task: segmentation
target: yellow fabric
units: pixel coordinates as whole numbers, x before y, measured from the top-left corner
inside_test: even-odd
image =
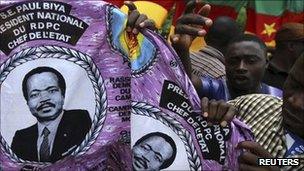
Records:
[[[194,41],[193,41],[191,46],[190,49],[191,52],[196,52],[203,48],[205,45],[206,47],[206,43],[203,37],[196,37],[198,38],[194,39]],[[174,31],[175,27],[173,26],[171,26],[170,31],[169,37],[174,34]]]
[[[154,20],[157,28],[160,29],[167,16],[168,12],[166,9],[159,5],[155,3],[147,1],[134,1],[134,3],[136,6],[138,10],[141,14],[146,14],[148,18]],[[122,11],[126,14],[128,13],[128,9],[127,6],[123,5],[121,8]]]

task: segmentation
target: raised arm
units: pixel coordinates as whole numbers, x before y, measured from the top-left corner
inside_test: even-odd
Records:
[[[174,34],[169,38],[171,38],[171,42],[173,47],[180,57],[186,69],[187,68],[191,67],[189,56],[189,53],[190,55],[189,49],[193,41],[196,37],[201,37],[205,36],[206,32],[207,31],[203,28],[206,27],[210,27],[212,24],[212,20],[206,17],[209,13],[211,8],[210,5],[207,4],[201,7],[198,11],[199,12],[195,12],[195,10],[198,5],[202,5],[202,2],[197,2],[193,0],[187,3],[185,10],[183,14],[177,21]],[[187,74],[189,74],[188,71],[190,70],[187,70]]]
[[[212,20],[207,17],[211,9],[211,6],[207,4],[203,5],[196,13],[195,10],[198,5],[202,5],[202,2],[191,1],[187,3],[186,8],[183,15],[178,19],[175,29],[175,34],[170,37],[172,45],[175,50],[179,56],[186,70],[187,74],[191,80],[196,89],[199,95],[201,92],[201,86],[202,86],[200,78],[192,74],[192,70],[190,58],[190,53],[189,49],[193,41],[197,37],[201,37],[205,36],[206,32],[205,27],[210,27],[212,24]]]
[[[129,10],[128,13],[128,17],[127,22],[126,31],[130,33],[131,32],[136,35],[138,34],[140,29],[145,29],[145,28],[153,30],[156,30],[155,23],[152,19],[150,19],[146,16],[148,15],[142,14],[141,15],[137,9],[137,8],[133,2],[129,1],[125,1],[124,4],[125,5],[127,6]]]

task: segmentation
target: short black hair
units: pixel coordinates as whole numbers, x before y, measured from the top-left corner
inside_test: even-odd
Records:
[[[229,42],[228,46],[232,45],[232,44],[241,42],[246,41],[251,41],[257,43],[260,47],[265,53],[266,56],[267,51],[267,47],[263,41],[258,37],[254,35],[250,34],[242,34],[238,36],[237,36],[229,41]]]
[[[173,150],[173,152],[170,158],[164,161],[164,162],[160,167],[160,169],[164,169],[168,167],[172,164],[175,159],[177,151],[176,145],[173,139],[169,136],[163,133],[159,132],[154,132],[147,134],[142,137],[138,140],[137,141],[134,145],[134,146],[138,145],[144,141],[145,140],[151,137],[155,136],[163,138],[164,140],[170,144]]]
[[[38,67],[34,69],[27,73],[23,79],[22,85],[23,95],[27,102],[28,98],[28,93],[27,86],[27,82],[30,77],[35,74],[39,74],[45,72],[49,72],[53,73],[57,76],[58,80],[58,84],[60,89],[61,89],[62,95],[65,96],[66,86],[65,80],[61,73],[54,69],[49,67]]]
[[[212,25],[208,31],[205,37],[205,42],[206,40],[207,45],[211,43],[211,44],[215,44],[220,47],[226,47],[231,39],[234,37],[239,35],[243,33],[242,32],[236,21],[233,18],[225,16],[220,16],[218,17],[217,17]]]

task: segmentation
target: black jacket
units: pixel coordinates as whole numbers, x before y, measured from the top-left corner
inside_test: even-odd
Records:
[[[87,133],[90,129],[92,123],[88,111],[84,110],[68,110],[64,112],[62,118],[58,126],[57,132],[55,136],[53,147],[51,155],[51,160],[48,162],[55,162],[61,159],[67,155],[75,150],[77,146],[81,144],[85,137]],[[34,161],[38,161],[37,147],[38,131],[38,127],[37,123],[30,127],[20,130],[16,131],[12,143],[11,148],[16,155],[20,158],[24,160]],[[73,150],[70,149],[74,146]]]

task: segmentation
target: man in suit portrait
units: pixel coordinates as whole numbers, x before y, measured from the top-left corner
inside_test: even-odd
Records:
[[[140,140],[137,140],[133,147],[133,170],[148,170],[153,171],[165,169],[169,167],[174,161],[176,156],[177,150],[176,145],[173,139],[169,136],[163,133],[159,132],[153,132],[148,134],[147,134],[139,139]]]
[[[57,70],[49,67],[38,67],[26,74],[23,80],[22,85],[23,95],[32,114],[37,119],[37,123],[27,128],[16,131],[12,141],[11,148],[18,157],[24,160],[44,162],[55,162],[68,155],[79,146],[84,139],[91,126],[91,119],[87,110],[64,110],[63,107],[65,97],[66,87],[65,79],[63,77]]]

